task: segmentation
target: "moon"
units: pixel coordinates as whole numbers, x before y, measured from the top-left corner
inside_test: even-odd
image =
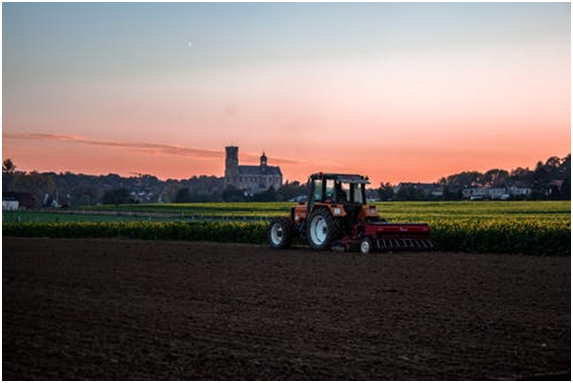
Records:
[[[192,40],[188,40],[187,42],[187,46],[190,47],[192,46]]]

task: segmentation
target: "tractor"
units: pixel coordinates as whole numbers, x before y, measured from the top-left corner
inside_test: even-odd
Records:
[[[368,254],[371,250],[388,251],[403,249],[429,250],[434,248],[434,244],[430,237],[430,226],[425,223],[390,223],[381,218],[375,206],[367,204],[364,186],[370,183],[368,177],[352,174],[322,173],[311,174],[308,180],[308,199],[291,208],[290,217],[276,217],[271,221],[268,233],[270,248],[283,249],[290,247],[294,237],[306,238],[312,250],[336,249],[346,251],[358,248],[364,254]]]

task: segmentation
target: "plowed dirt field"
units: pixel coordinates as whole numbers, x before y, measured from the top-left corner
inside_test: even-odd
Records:
[[[165,380],[169,379],[264,380],[356,380],[570,378],[571,352],[571,258],[439,253],[399,253],[368,256],[331,252],[312,252],[304,248],[277,252],[261,246],[153,241],[35,239],[3,238],[2,379]]]

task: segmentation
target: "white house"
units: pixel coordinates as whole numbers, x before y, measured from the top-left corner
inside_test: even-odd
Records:
[[[3,200],[2,203],[2,210],[5,211],[14,211],[19,209],[19,201],[17,200]]]
[[[529,196],[531,193],[531,188],[513,186],[509,188],[509,193],[514,196]]]
[[[488,189],[486,188],[478,187],[476,188],[471,188],[463,189],[462,192],[463,197],[467,199],[474,200],[479,200],[488,198]]]

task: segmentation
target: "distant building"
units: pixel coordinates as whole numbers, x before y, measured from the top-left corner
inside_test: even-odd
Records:
[[[484,187],[476,187],[474,188],[467,188],[462,190],[463,198],[471,200],[481,200],[485,199],[496,200],[505,200],[509,199],[513,197],[528,197],[531,193],[531,188],[509,187],[498,188]]]
[[[19,206],[19,201],[17,200],[7,200],[3,199],[2,202],[2,210],[5,211],[13,211],[18,210]]]
[[[490,199],[497,200],[506,200],[510,198],[510,196],[507,190],[507,188],[489,188],[488,192],[489,196]]]
[[[225,187],[232,186],[242,190],[246,193],[251,195],[257,193],[268,190],[271,186],[276,190],[282,186],[282,173],[279,167],[275,166],[268,166],[267,162],[268,160],[264,152],[260,158],[260,163],[258,166],[248,165],[239,165],[238,158],[238,147],[234,146],[227,146],[226,151],[225,178]]]
[[[509,188],[509,194],[514,196],[523,197],[527,197],[531,195],[532,189],[527,187],[523,187],[513,186]]]
[[[35,207],[35,200],[33,196],[29,193],[21,192],[3,192],[2,195],[3,206],[3,210],[8,210],[29,209]]]

